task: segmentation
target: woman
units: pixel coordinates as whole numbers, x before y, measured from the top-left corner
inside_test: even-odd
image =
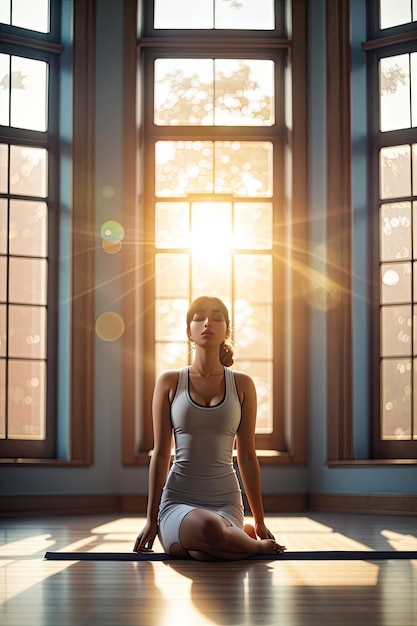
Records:
[[[149,489],[146,525],[137,537],[134,547],[134,552],[150,552],[157,533],[165,551],[173,556],[190,557],[199,560],[238,560],[257,554],[281,554],[286,548],[279,545],[265,525],[260,483],[260,471],[254,441],[257,401],[254,383],[247,374],[229,369],[233,362],[233,347],[230,340],[230,328],[228,310],[219,298],[204,295],[193,302],[187,314],[187,336],[196,348],[192,366],[164,372],[157,381],[153,401],[154,447],[149,470]],[[241,492],[232,459],[235,440],[239,469],[256,526],[245,524]],[[175,459],[168,474],[171,455],[172,432],[175,440]]]

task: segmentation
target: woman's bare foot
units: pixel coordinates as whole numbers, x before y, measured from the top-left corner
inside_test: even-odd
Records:
[[[253,525],[251,524],[244,524],[244,530],[247,535],[254,539],[257,539],[257,536]]]
[[[286,548],[278,544],[275,540],[269,539],[259,540],[259,553],[264,554],[280,554],[284,552]],[[244,524],[244,530],[247,535],[254,539],[257,539],[257,536],[253,524]]]
[[[269,554],[274,555],[284,553],[285,547],[278,544],[275,540],[271,539],[263,539],[259,541],[259,554]]]

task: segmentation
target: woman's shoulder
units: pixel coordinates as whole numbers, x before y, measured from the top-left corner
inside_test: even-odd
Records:
[[[230,370],[233,372],[236,388],[241,406],[243,406],[244,401],[251,398],[256,399],[256,391],[255,387],[254,382],[251,376],[245,372],[238,370]]]
[[[158,378],[155,386],[154,393],[154,398],[168,398],[170,403],[172,402],[178,386],[181,369],[172,370],[165,370]]]
[[[247,373],[243,371],[239,370],[230,370],[232,371],[238,386],[253,386],[254,384],[252,377]]]
[[[159,375],[157,382],[158,386],[162,386],[163,387],[168,385],[169,386],[173,384],[173,383],[177,384],[179,376],[183,368],[178,369],[172,369],[166,370]]]

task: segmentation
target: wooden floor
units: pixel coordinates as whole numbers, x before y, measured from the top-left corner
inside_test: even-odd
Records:
[[[0,520],[0,626],[198,626],[214,625],[341,626],[417,626],[417,561],[402,560],[330,561],[264,561],[225,563],[205,563],[189,561],[159,562],[48,561],[43,558],[46,551],[131,551],[134,538],[143,523],[143,517],[109,515],[101,516],[60,517]],[[343,514],[307,514],[269,517],[267,523],[279,541],[286,544],[289,550],[417,550],[417,517]],[[162,550],[156,542],[155,550]]]

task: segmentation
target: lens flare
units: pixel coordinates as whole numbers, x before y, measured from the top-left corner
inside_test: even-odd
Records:
[[[95,330],[97,336],[104,341],[111,342],[117,340],[123,335],[125,328],[124,320],[117,312],[105,312],[96,319]]]

